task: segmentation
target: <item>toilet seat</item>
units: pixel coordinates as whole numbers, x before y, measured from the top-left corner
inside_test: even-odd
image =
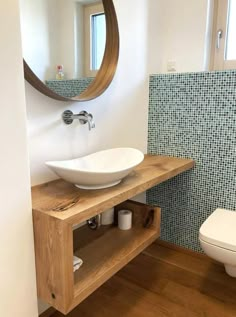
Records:
[[[220,247],[232,251],[236,251],[236,212],[228,210],[222,209],[216,209],[208,218],[203,224],[200,229],[199,236],[200,239],[214,246]]]

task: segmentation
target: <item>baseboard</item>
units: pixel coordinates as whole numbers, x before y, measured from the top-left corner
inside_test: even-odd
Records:
[[[39,315],[39,317],[51,317],[56,311],[54,308],[50,307],[50,308],[46,310],[46,311]]]
[[[169,242],[163,241],[165,240],[157,239],[155,243],[169,249],[177,251],[189,255],[203,259],[210,259],[205,254],[182,247]]]

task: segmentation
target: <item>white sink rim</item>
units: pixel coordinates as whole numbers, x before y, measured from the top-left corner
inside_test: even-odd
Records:
[[[61,178],[74,184],[78,187],[84,189],[98,189],[110,187],[120,183],[122,179],[128,175],[133,169],[143,161],[145,155],[140,151],[133,148],[114,148],[106,150],[100,151],[81,157],[75,159],[58,161],[49,161],[44,163]]]

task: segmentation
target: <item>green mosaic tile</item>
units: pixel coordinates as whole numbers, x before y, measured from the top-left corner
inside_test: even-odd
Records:
[[[49,80],[45,82],[46,86],[58,94],[68,98],[71,98],[81,94],[81,93],[85,91],[95,78],[89,77],[87,78],[74,79],[66,80]]]
[[[197,251],[201,251],[200,245],[198,241],[198,232],[201,225],[210,214],[218,207],[234,210],[236,209],[236,71],[190,73],[157,75],[150,76],[150,87],[148,137],[148,152],[152,154],[158,154],[190,158],[196,160],[196,167],[190,171],[178,176],[173,179],[155,187],[148,191],[147,198],[149,204],[158,205],[162,208],[162,221],[161,238],[165,240]]]

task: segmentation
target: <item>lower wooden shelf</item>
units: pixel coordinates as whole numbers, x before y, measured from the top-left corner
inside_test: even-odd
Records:
[[[153,226],[149,228],[144,228],[135,224],[132,229],[128,231],[124,231],[120,230],[116,227],[108,228],[103,231],[101,236],[97,238],[95,233],[95,239],[84,246],[81,246],[74,254],[83,259],[84,264],[74,275],[74,299],[71,308],[73,308],[107,280],[149,245],[157,239],[159,230]],[[81,235],[86,236],[87,234],[91,234],[91,230],[85,227],[81,231]]]

